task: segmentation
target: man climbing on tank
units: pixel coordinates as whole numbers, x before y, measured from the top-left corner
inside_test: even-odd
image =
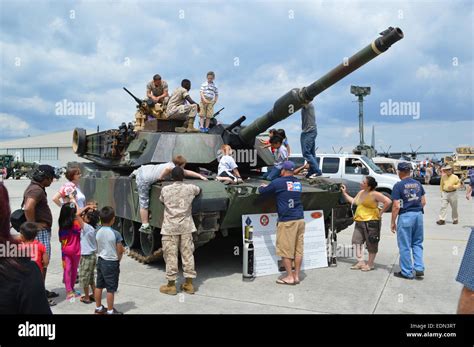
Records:
[[[184,169],[184,167],[186,164],[186,159],[181,155],[176,155],[170,162],[156,165],[143,165],[132,172],[131,177],[136,177],[136,181],[139,197],[140,214],[142,225],[140,228],[140,232],[150,233],[153,230],[149,224],[149,198],[151,187],[155,182],[162,180],[167,180],[171,179],[171,172],[174,167],[178,166],[183,168],[185,177],[189,177],[198,178],[202,180],[207,180],[206,177],[193,171]]]
[[[168,90],[168,86],[167,82],[163,80],[159,74],[155,74],[152,81],[149,82],[146,87],[147,102],[150,106],[154,106],[156,104],[160,104],[165,106],[169,98]]]
[[[178,87],[173,93],[168,102],[167,109],[166,108],[167,119],[176,120],[185,120],[184,127],[178,127],[174,130],[177,132],[199,132],[199,130],[194,127],[194,122],[196,115],[200,110],[199,105],[193,100],[189,94],[191,87],[191,82],[187,79],[183,79],[181,83],[181,87]]]

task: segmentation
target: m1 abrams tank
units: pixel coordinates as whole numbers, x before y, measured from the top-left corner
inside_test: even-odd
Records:
[[[175,133],[174,128],[182,126],[182,121],[157,119],[146,122],[143,131],[134,131],[133,127],[124,123],[117,129],[86,135],[85,130],[76,128],[73,135],[73,150],[81,157],[92,161],[81,165],[83,175],[81,186],[87,198],[97,200],[100,206],[109,205],[114,207],[116,212],[116,228],[122,232],[126,244],[132,249],[139,249],[143,255],[142,260],[148,262],[160,255],[160,229],[163,218],[164,206],[159,200],[161,188],[171,182],[158,182],[153,185],[150,194],[150,223],[153,228],[153,233],[139,233],[140,219],[136,181],[128,176],[133,170],[142,165],[169,162],[174,155],[183,154],[187,160],[187,170],[217,172],[218,162],[217,156],[222,144],[228,144],[232,147],[244,183],[237,185],[225,185],[215,180],[184,180],[200,187],[202,192],[193,202],[192,211],[197,230],[194,237],[196,247],[206,244],[219,232],[225,235],[241,232],[241,216],[245,214],[268,213],[276,212],[275,199],[259,195],[257,189],[264,182],[260,177],[260,168],[273,165],[274,160],[270,151],[262,146],[256,137],[277,123],[289,117],[320,93],[383,52],[404,36],[400,29],[389,27],[380,37],[319,79],[306,87],[292,89],[277,100],[269,111],[246,126],[242,125],[247,117],[242,116],[229,125],[213,124],[208,133]],[[332,236],[352,224],[350,206],[342,202],[339,182],[324,179],[303,180],[302,202],[305,210],[324,210],[326,233],[330,230]]]

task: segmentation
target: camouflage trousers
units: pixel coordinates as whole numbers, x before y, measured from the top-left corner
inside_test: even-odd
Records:
[[[181,257],[183,272],[185,278],[196,278],[196,274],[193,254],[194,250],[194,244],[192,234],[188,233],[189,234],[175,235],[162,235],[162,240],[163,254],[166,265],[166,277],[168,281],[174,281],[177,279],[178,271],[178,252],[181,253]]]
[[[180,105],[171,109],[167,110],[167,119],[176,120],[188,120],[189,118],[193,118],[196,116],[197,110],[197,105],[195,104],[187,104],[185,105]]]

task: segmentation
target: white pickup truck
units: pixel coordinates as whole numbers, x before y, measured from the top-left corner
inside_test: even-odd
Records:
[[[317,157],[323,177],[328,177],[337,181],[342,181],[346,186],[350,195],[354,196],[360,191],[360,183],[365,175],[369,175],[375,178],[378,183],[376,190],[383,193],[385,195],[390,196],[394,185],[400,180],[396,174],[384,173],[369,157],[353,154],[327,154],[317,153]],[[292,154],[289,159],[295,162],[299,166],[303,164],[304,160],[301,155],[296,154]]]

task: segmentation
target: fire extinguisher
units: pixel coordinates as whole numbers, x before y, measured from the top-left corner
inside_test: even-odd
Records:
[[[252,236],[253,234],[253,226],[247,225],[245,228],[245,232],[243,252],[243,271],[242,275],[243,277],[243,281],[250,281],[255,278],[254,253],[254,248]]]

